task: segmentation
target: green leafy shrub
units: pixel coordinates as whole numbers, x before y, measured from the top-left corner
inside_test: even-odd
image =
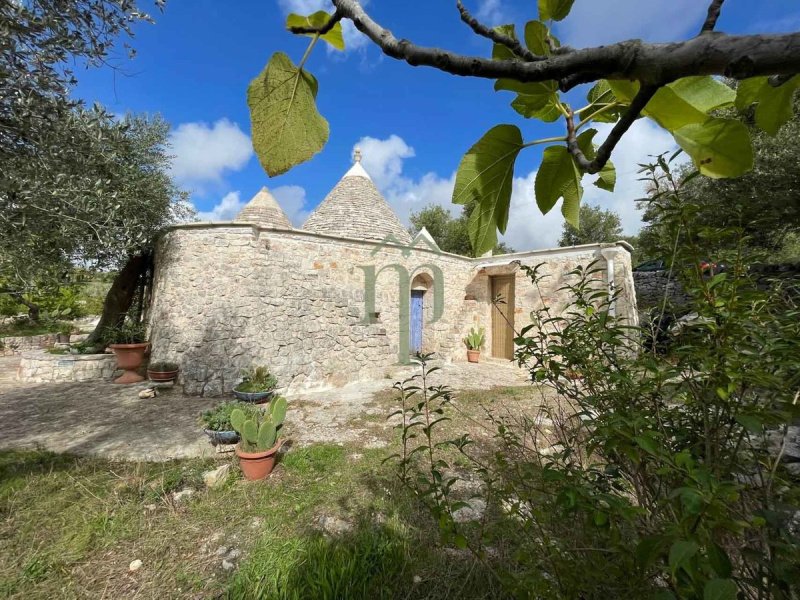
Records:
[[[242,411],[246,418],[255,418],[263,411],[259,406],[248,403],[236,401],[226,401],[206,411],[201,415],[200,420],[201,425],[206,429],[214,431],[233,431],[234,429],[231,423],[231,414],[234,410],[238,410]]]
[[[168,372],[175,371],[179,369],[179,365],[177,363],[161,361],[156,361],[148,363],[148,370],[159,372]]]
[[[694,204],[684,202],[664,160],[649,172],[654,178],[654,202],[662,208],[673,244],[672,265],[686,265],[675,273],[690,296],[693,316],[668,332],[675,340],[660,352],[645,344],[645,331],[612,317],[609,310],[616,299],[608,293],[594,266],[575,269],[564,280],[573,302],[558,315],[545,306],[532,314],[533,323],[517,333],[515,359],[548,394],[541,411],[515,416],[487,408],[487,417],[496,434],[490,447],[479,445],[468,435],[447,439],[438,438],[439,424],[447,418],[450,390],[429,385],[428,357],[422,356],[422,379],[400,383],[403,453],[398,456],[400,477],[428,504],[445,540],[485,557],[488,548],[510,548],[510,557],[498,575],[512,596],[554,598],[662,597],[667,598],[794,598],[800,576],[796,514],[800,500],[797,482],[784,466],[789,428],[797,417],[800,382],[800,313],[794,296],[777,283],[765,290],[754,281],[743,242],[734,252],[713,257],[728,268],[711,276],[698,266],[710,247],[724,248],[719,238],[742,239],[738,230],[695,227]],[[458,456],[480,480],[489,518],[472,527],[453,517],[465,503],[452,492],[460,477]],[[538,267],[524,267],[536,287],[543,277]],[[568,373],[581,373],[579,382]]]
[[[146,329],[144,323],[136,322],[130,319],[126,319],[123,323],[117,326],[110,326],[105,328],[103,332],[103,340],[106,345],[115,344],[133,344],[144,343],[146,340]]]
[[[235,388],[238,392],[249,393],[266,392],[274,390],[277,386],[278,381],[274,375],[270,373],[268,368],[263,366],[255,366],[242,371],[242,382],[238,384]]]

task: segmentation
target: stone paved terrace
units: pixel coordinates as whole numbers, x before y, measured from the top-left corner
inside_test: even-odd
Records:
[[[197,423],[197,415],[222,399],[183,395],[178,389],[165,389],[155,399],[139,399],[138,394],[147,384],[120,386],[105,381],[41,384],[20,383],[14,378],[20,357],[1,357],[0,362],[0,448],[42,448],[53,451],[131,460],[157,460],[215,454]],[[331,390],[299,393],[289,396],[290,408],[287,418],[286,435],[294,444],[303,445],[319,442],[346,443],[376,447],[384,446],[391,430],[382,418],[392,407],[377,405],[372,398],[375,393],[391,388],[394,382],[415,373],[414,368],[396,368],[384,379],[353,384]],[[455,389],[486,389],[497,386],[525,385],[525,373],[505,361],[489,360],[479,364],[455,363],[446,366],[435,375],[435,384],[446,384]]]

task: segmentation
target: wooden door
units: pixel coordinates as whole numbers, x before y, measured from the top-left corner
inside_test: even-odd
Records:
[[[414,353],[422,351],[423,327],[423,307],[424,291],[418,290],[411,290],[411,296],[410,319],[410,351]]]
[[[500,301],[492,304],[492,356],[512,360],[514,351],[514,337],[515,279],[515,275],[491,276],[491,297],[493,301],[499,296]]]

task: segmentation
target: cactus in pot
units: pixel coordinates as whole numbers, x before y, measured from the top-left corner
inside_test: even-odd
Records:
[[[484,343],[485,339],[485,331],[483,327],[480,327],[477,331],[473,326],[467,336],[463,340],[467,348],[467,355],[468,361],[478,363],[480,355],[480,350]]]
[[[251,480],[262,479],[270,474],[274,466],[276,453],[278,449],[279,434],[285,418],[287,407],[287,402],[285,398],[278,396],[271,401],[268,409],[262,415],[256,414],[248,416],[240,409],[233,410],[230,419],[232,427],[239,433],[241,439],[235,451],[240,459],[240,465],[246,478]]]

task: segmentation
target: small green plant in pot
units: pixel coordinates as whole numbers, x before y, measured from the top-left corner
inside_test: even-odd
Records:
[[[467,356],[468,362],[477,363],[479,362],[480,354],[480,350],[484,343],[485,339],[485,331],[483,327],[481,327],[476,331],[474,326],[463,340],[467,348]]]
[[[241,410],[247,419],[260,415],[263,410],[259,406],[238,401],[225,401],[202,413],[199,420],[204,432],[210,439],[212,445],[225,444],[235,444],[239,442],[240,437],[231,424],[231,415],[234,410]]]
[[[73,330],[73,325],[68,322],[64,322],[59,325],[57,335],[57,342],[61,344],[68,344]]]
[[[149,363],[147,371],[149,379],[154,382],[167,382],[175,380],[177,376],[179,368],[177,363],[158,361]]]
[[[236,398],[242,401],[249,402],[260,402],[272,396],[276,387],[278,382],[276,377],[264,366],[255,366],[242,372],[242,381],[233,388],[233,393]]]
[[[137,383],[146,379],[137,372],[144,360],[144,356],[149,344],[146,340],[146,331],[143,323],[127,320],[118,326],[105,328],[103,337],[104,341],[117,357],[117,367],[125,372],[113,382],[123,384]]]
[[[245,477],[249,480],[258,480],[266,478],[274,468],[276,455],[281,443],[280,434],[287,410],[287,402],[285,398],[278,396],[270,402],[269,409],[249,416],[242,409],[236,409],[231,412],[231,424],[241,438],[236,447],[236,453],[240,460],[240,466]]]

